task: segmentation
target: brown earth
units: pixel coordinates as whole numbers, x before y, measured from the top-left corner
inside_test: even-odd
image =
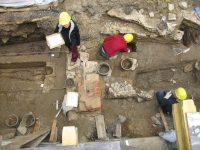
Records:
[[[127,45],[132,50],[131,53],[121,52],[116,60],[105,60],[99,59],[99,47],[106,35],[99,34],[99,27],[103,25],[105,19],[114,22],[118,22],[123,25],[125,21],[107,16],[106,12],[114,7],[124,6],[127,4],[133,4],[136,10],[144,9],[144,14],[148,14],[149,11],[155,11],[155,17],[161,18],[168,11],[164,6],[167,1],[148,1],[145,3],[141,0],[135,2],[122,0],[123,1],[114,0],[110,1],[104,0],[103,2],[97,1],[79,1],[75,3],[69,0],[65,0],[57,9],[57,12],[49,11],[44,11],[53,18],[45,22],[27,23],[19,25],[9,25],[11,26],[1,25],[0,27],[1,39],[9,35],[10,39],[5,45],[0,39],[0,54],[20,53],[41,52],[48,52],[49,48],[46,46],[45,35],[52,34],[57,22],[57,17],[60,12],[65,10],[69,12],[77,23],[79,27],[81,36],[81,45],[85,45],[90,56],[89,61],[105,62],[110,65],[112,72],[112,77],[100,76],[100,80],[102,104],[101,114],[104,115],[107,134],[109,138],[113,138],[112,133],[115,128],[117,123],[120,123],[119,115],[123,116],[127,119],[122,124],[122,136],[128,138],[157,136],[159,131],[164,130],[163,125],[154,127],[150,118],[158,112],[155,101],[145,101],[138,103],[136,99],[132,98],[126,99],[108,99],[106,83],[121,82],[125,80],[130,80],[134,86],[141,88],[157,90],[174,89],[181,86],[187,90],[188,94],[188,98],[195,97],[193,98],[198,111],[200,109],[199,78],[199,72],[195,70],[193,64],[200,59],[199,45],[196,47],[198,37],[197,30],[189,29],[182,26],[182,30],[186,31],[187,35],[191,35],[189,31],[193,33],[189,43],[187,43],[187,37],[183,39],[186,46],[190,45],[191,50],[185,54],[174,56],[172,46],[181,46],[185,48],[182,44],[178,45],[161,44],[152,42],[139,42],[136,39],[134,45]],[[60,53],[59,57],[53,57],[49,53],[43,54],[39,53],[24,55],[16,54],[17,58],[11,55],[5,56],[1,56],[2,61],[0,64],[0,112],[1,116],[0,121],[0,130],[8,129],[5,123],[6,118],[12,114],[17,115],[21,121],[22,117],[30,112],[32,112],[36,118],[40,118],[41,122],[41,128],[47,128],[51,129],[53,119],[58,112],[55,108],[54,102],[59,99],[59,107],[60,109],[66,90],[65,82],[66,78],[66,53]],[[74,126],[78,127],[79,142],[93,141],[97,139],[97,134],[94,115],[93,113],[75,113],[73,117],[76,118],[69,121],[70,115],[65,116],[62,111],[58,117],[58,141],[62,140],[62,130],[63,126]],[[126,57],[138,58],[138,68],[134,71],[126,71],[121,68],[121,60]],[[31,17],[38,16],[42,11],[32,12],[13,12],[3,13],[1,18],[8,21],[12,20],[12,14],[16,14],[22,18],[31,14]],[[52,79],[52,88],[49,93],[44,93],[41,86],[48,77]],[[18,63],[10,64],[10,58],[13,62],[19,60],[20,56],[26,56],[30,63],[24,63],[23,59]],[[171,115],[165,114],[168,125],[173,129],[173,121]],[[192,71],[188,72],[184,72],[184,66],[192,63]],[[192,8],[198,4],[198,1],[188,1],[188,5]],[[179,0],[168,1],[175,4],[177,8],[173,11],[179,12],[177,5]],[[48,61],[55,65],[55,72],[53,72],[53,67],[46,66]],[[140,28],[135,24],[129,23],[140,30],[145,30]],[[33,127],[28,127],[28,133],[33,131]],[[66,47],[63,45],[61,51],[66,51]],[[39,58],[32,62],[34,56]],[[47,76],[55,73],[54,77]],[[172,79],[177,82],[172,84]],[[44,58],[41,62],[41,56]],[[76,91],[78,90],[76,82]]]

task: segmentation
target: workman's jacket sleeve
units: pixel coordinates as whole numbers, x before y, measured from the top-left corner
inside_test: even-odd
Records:
[[[77,46],[81,45],[80,44],[80,37],[79,30],[77,26],[76,25],[74,29],[75,31],[77,42]]]

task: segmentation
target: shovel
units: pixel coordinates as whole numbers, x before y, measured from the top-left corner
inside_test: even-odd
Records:
[[[159,111],[161,115],[162,120],[166,131],[167,129],[168,131],[168,126],[166,121],[165,118],[163,111],[160,104],[159,103],[159,102],[156,95],[157,91],[155,91],[154,95],[155,93],[156,106],[157,106]]]
[[[84,52],[80,52],[80,58],[83,62],[83,66],[84,76],[84,91],[86,95],[86,89],[85,76],[85,63],[87,62],[89,58],[89,54]]]

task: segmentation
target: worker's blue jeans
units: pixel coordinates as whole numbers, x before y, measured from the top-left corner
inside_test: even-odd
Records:
[[[164,91],[158,91],[156,94],[158,101],[160,102],[164,100],[167,100],[163,98],[165,97],[163,96],[167,95],[165,94],[171,90],[166,90]]]

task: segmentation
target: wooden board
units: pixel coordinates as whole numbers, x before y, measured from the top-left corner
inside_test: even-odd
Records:
[[[33,140],[23,145],[21,148],[34,148],[38,146],[50,132],[51,131],[48,132]]]
[[[50,140],[48,141],[54,141],[55,136],[56,132],[57,119],[54,119],[53,122],[50,136]]]
[[[192,150],[199,150],[200,148],[200,112],[195,112],[193,113],[189,113],[185,114],[187,115],[187,120],[189,132],[190,141]]]
[[[58,129],[57,126],[55,132],[54,137],[54,141],[57,141],[57,133]]]
[[[95,116],[96,122],[96,126],[99,140],[100,139],[106,137],[106,132],[104,120],[104,116],[102,115],[97,115],[99,116]]]
[[[184,149],[185,150],[191,150],[189,138],[189,134],[188,130],[186,117],[186,113],[192,112],[196,112],[196,108],[194,104],[193,100],[184,100],[184,101],[172,105],[172,110],[174,125],[176,133],[177,143],[176,141],[178,149],[180,150]]]
[[[2,140],[9,139],[15,137],[16,129],[17,128],[13,128],[11,129],[7,129],[0,131],[0,135],[2,135]]]
[[[25,137],[19,139],[13,142],[2,147],[2,150],[13,149],[18,149],[23,145],[31,141],[44,134],[50,131],[50,129],[43,129],[45,130],[40,130],[28,135]]]

